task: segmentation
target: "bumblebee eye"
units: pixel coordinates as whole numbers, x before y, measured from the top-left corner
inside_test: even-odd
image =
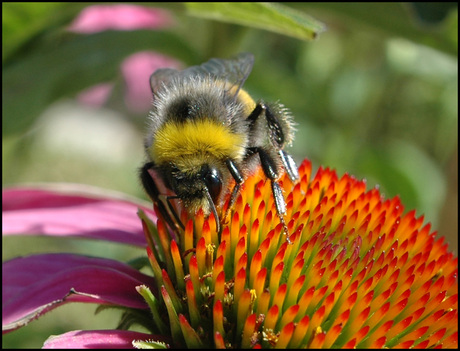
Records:
[[[222,178],[220,173],[216,168],[212,168],[206,167],[202,170],[203,172],[203,179],[206,186],[210,194],[213,201],[216,202],[217,199],[220,194],[222,187]]]

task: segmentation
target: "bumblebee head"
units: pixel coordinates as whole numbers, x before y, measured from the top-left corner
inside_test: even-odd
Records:
[[[221,194],[223,180],[221,172],[217,168],[209,166],[208,164],[203,164],[202,166],[193,171],[181,171],[175,167],[172,167],[169,179],[171,188],[176,194],[180,198],[184,201],[185,206],[189,209],[191,213],[195,213],[202,206],[205,213],[210,213],[209,209],[210,205],[207,203],[210,198],[216,204]]]
[[[184,207],[190,215],[194,215],[201,209],[206,216],[212,213],[216,219],[219,218],[215,204],[219,204],[222,193],[224,178],[219,168],[205,163],[184,171],[173,165],[166,170],[169,174],[165,177],[168,181],[168,184],[170,188],[182,202]]]

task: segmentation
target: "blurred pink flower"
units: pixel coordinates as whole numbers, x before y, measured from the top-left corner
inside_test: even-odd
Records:
[[[94,33],[106,30],[125,30],[148,29],[156,29],[163,28],[173,25],[173,20],[169,13],[162,9],[153,8],[135,5],[121,4],[115,5],[95,5],[87,7],[81,11],[79,15],[68,28],[69,31],[80,33]]]
[[[151,105],[152,97],[149,81],[150,75],[156,70],[160,68],[174,68],[179,69],[183,66],[180,62],[171,58],[154,52],[145,51],[133,54],[124,60],[124,61],[121,65],[121,69],[126,85],[125,103],[130,110],[137,113],[142,113],[149,110]]]
[[[113,89],[113,84],[109,83],[101,83],[88,88],[78,94],[77,99],[82,104],[94,107],[102,107],[109,97]]]
[[[115,30],[160,29],[171,26],[174,22],[170,13],[166,10],[135,5],[120,4],[116,5],[95,5],[84,8],[68,28],[69,31],[85,34],[90,34],[106,30]],[[152,97],[149,85],[149,77],[156,70],[160,68],[178,68],[182,66],[180,62],[169,57],[154,52],[146,51],[133,54],[125,59],[120,66],[126,85],[126,92],[125,101],[128,108],[136,113],[146,113],[149,109]],[[85,89],[76,98],[80,103],[96,107],[102,107],[109,98],[114,85],[110,83],[102,83]]]
[[[152,95],[149,83],[149,76],[156,70],[162,68],[174,68],[179,69],[183,66],[180,61],[152,51],[143,51],[131,55],[124,60],[121,64],[121,71],[126,84],[125,89],[125,102],[128,109],[135,113],[145,113],[149,110],[152,100]],[[113,84],[109,83],[102,83],[85,89],[77,96],[77,100],[83,104],[96,107],[100,107],[104,105],[109,98],[113,88]]]
[[[135,288],[141,286],[155,288],[156,284],[154,278],[140,272],[129,265],[112,259],[67,253],[47,253],[15,258],[2,263],[2,319],[3,333],[7,333],[26,325],[33,320],[61,305],[72,302],[93,303],[128,309],[135,309],[142,313],[148,314],[149,306]],[[141,208],[149,218],[156,219],[153,210],[127,197],[99,192],[89,187],[65,185],[53,190],[25,187],[4,189],[2,193],[3,209],[2,213],[3,235],[41,235],[63,237],[76,237],[103,240],[143,247],[148,246],[136,212]],[[96,347],[132,347],[132,340],[152,338],[152,334],[147,334],[128,331],[110,330],[94,331],[75,331],[70,333],[65,345],[79,346],[76,342],[88,343]],[[49,339],[48,347],[56,346],[57,340]],[[162,336],[156,335],[155,340],[163,340]]]

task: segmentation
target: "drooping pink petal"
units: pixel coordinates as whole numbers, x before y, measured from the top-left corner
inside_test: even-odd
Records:
[[[69,302],[82,302],[102,304],[112,304],[141,309],[148,308],[144,300],[136,291],[135,287],[139,285],[155,286],[153,278],[139,272],[128,265],[114,260],[70,254],[44,254],[12,259],[2,264],[2,317],[3,331],[7,332],[18,328],[52,309]]]
[[[179,61],[167,56],[154,52],[144,51],[133,54],[125,59],[121,65],[121,70],[125,79],[126,89],[125,101],[128,108],[137,113],[144,113],[148,111],[151,106],[152,96],[149,80],[150,75],[159,68],[173,68],[178,69],[182,67],[182,65]]]
[[[166,341],[165,337],[131,331],[119,330],[97,330],[87,331],[78,330],[51,337],[45,341],[43,348],[46,349],[61,349],[70,348],[93,349],[107,349],[130,348],[134,348],[132,344],[133,340],[145,340]]]
[[[158,69],[163,68],[172,68],[179,69],[183,66],[181,62],[170,57],[151,51],[142,51],[131,55],[124,60],[121,65],[121,69],[125,83],[126,88],[125,101],[127,107],[132,111],[136,113],[146,113],[151,108],[152,98],[152,94],[149,82],[150,75]],[[113,83],[103,83],[87,88],[78,94],[77,99],[80,103],[94,107],[102,107],[108,100],[113,89]]]
[[[125,198],[108,196],[106,191],[102,194],[90,191],[91,187],[80,187],[76,185],[64,185],[61,190],[51,190],[35,188],[9,188],[2,191],[2,203],[3,207],[2,218],[3,235],[21,234],[32,235],[71,236],[106,240],[121,243],[125,243],[142,247],[146,245],[145,239],[140,221],[137,215],[138,208],[141,208],[154,219],[153,210]]]
[[[119,4],[115,5],[96,5],[85,7],[69,27],[68,30],[79,33],[94,33],[106,30],[126,30],[149,29],[158,29],[170,26],[173,22],[170,13],[165,10],[156,8],[151,8],[142,6],[125,4]]]
[[[108,100],[113,89],[113,83],[101,83],[90,87],[84,90],[78,94],[77,99],[79,102],[85,105],[95,107],[102,107]]]

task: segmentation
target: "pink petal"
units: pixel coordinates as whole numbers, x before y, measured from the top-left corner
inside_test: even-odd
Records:
[[[43,348],[47,349],[62,348],[86,348],[95,349],[108,348],[112,349],[123,348],[134,348],[132,344],[132,340],[150,340],[167,341],[164,337],[137,332],[120,330],[107,330],[79,331],[78,330],[51,337],[45,341]]]
[[[127,107],[137,113],[145,113],[151,107],[152,99],[152,95],[149,80],[150,75],[159,68],[173,68],[178,69],[183,66],[180,62],[169,57],[154,52],[146,51],[133,54],[125,59],[121,65],[121,69],[125,80],[127,93],[125,98]]]
[[[124,60],[121,65],[121,69],[125,82],[126,88],[125,103],[130,110],[136,113],[147,113],[151,107],[152,99],[152,95],[149,82],[149,78],[154,71],[161,68],[170,68],[181,69],[184,65],[173,58],[151,51],[142,51],[131,55]],[[87,88],[78,94],[77,99],[80,103],[94,107],[102,107],[108,100],[113,89],[113,84],[109,83],[103,83]]]
[[[127,307],[144,309],[148,307],[143,299],[136,291],[135,287],[143,284],[151,287],[155,287],[154,279],[137,271],[126,264],[109,259],[88,257],[80,255],[68,254],[44,254],[12,259],[2,264],[2,317],[3,331],[11,331],[25,325],[32,320],[49,311],[65,303],[72,302],[82,302],[104,304],[113,304]]]
[[[113,83],[101,83],[88,88],[78,94],[77,99],[80,103],[90,106],[95,107],[102,107],[108,100],[113,89]]]
[[[97,5],[89,6],[82,10],[78,16],[69,27],[68,30],[79,33],[94,33],[106,30],[125,30],[148,29],[160,29],[170,26],[173,22],[169,12],[165,11],[166,10],[126,4],[119,4],[117,5]]]
[[[80,187],[73,185],[67,185],[58,190],[51,190],[35,188],[11,188],[3,190],[2,195],[3,210],[2,214],[3,230],[3,235],[19,234],[32,235],[30,234],[57,236],[72,236],[96,239],[100,239],[144,247],[146,243],[142,228],[141,222],[137,215],[138,208],[142,208],[151,218],[155,218],[153,210],[143,206],[138,203],[118,197],[111,197],[111,193],[106,191],[101,195],[93,191],[89,192],[90,187]]]

